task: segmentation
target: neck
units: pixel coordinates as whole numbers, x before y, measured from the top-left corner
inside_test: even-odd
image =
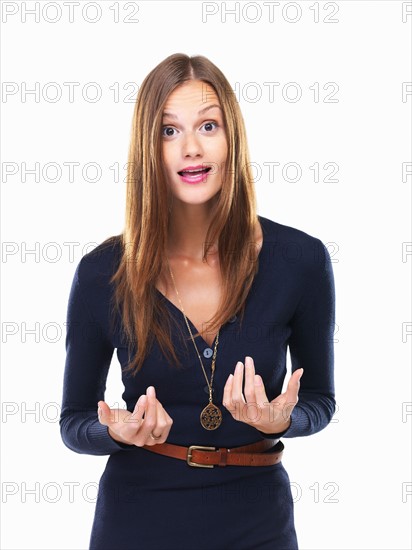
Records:
[[[190,259],[201,261],[206,240],[206,234],[212,218],[213,208],[212,204],[208,204],[190,205],[174,200],[172,210],[170,215],[168,249],[168,254],[175,256],[183,256]],[[215,252],[217,247],[213,246],[210,252]]]

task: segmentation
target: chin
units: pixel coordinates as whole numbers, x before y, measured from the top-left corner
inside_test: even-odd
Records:
[[[196,206],[206,204],[212,202],[210,201],[215,202],[216,198],[216,193],[215,195],[209,196],[199,196],[195,198],[194,197],[174,196],[174,199],[179,201],[181,203],[187,205],[191,205]]]
[[[173,186],[172,192],[173,194],[174,200],[178,200],[183,203],[196,205],[205,203],[217,198],[217,197],[221,190],[221,185],[214,187],[208,182],[204,182],[196,184],[188,184],[178,181]]]

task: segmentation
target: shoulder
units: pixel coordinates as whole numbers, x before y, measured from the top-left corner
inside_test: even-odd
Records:
[[[265,217],[258,215],[258,218],[261,223],[264,236],[266,236],[272,242],[276,242],[293,245],[294,244],[307,247],[313,245],[321,243],[323,244],[319,238],[308,233],[300,229],[291,226],[285,225]]]
[[[76,272],[78,282],[86,289],[96,285],[105,285],[117,269],[121,257],[122,245],[121,235],[115,235],[107,238],[92,250],[85,254],[81,259],[77,267]]]
[[[325,270],[325,266],[330,262],[330,258],[329,253],[324,243],[320,238],[295,227],[289,226],[259,215],[258,217],[262,227],[264,243],[266,244],[266,251],[270,254],[270,258],[275,261],[277,265],[282,265],[295,273],[299,272],[304,277],[317,277]]]

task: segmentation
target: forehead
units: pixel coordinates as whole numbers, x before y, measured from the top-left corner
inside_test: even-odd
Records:
[[[164,107],[164,111],[170,111],[179,109],[183,107],[188,107],[199,108],[205,107],[210,104],[220,104],[218,97],[213,88],[209,84],[202,81],[194,80],[183,83],[178,86],[168,97]]]

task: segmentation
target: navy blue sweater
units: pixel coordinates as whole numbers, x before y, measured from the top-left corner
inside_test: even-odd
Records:
[[[214,383],[214,402],[220,406],[223,416],[222,424],[216,431],[206,431],[200,425],[199,414],[208,401],[204,378],[193,345],[183,346],[176,332],[171,332],[177,351],[186,368],[180,371],[169,365],[155,342],[141,370],[136,377],[122,373],[124,388],[123,398],[128,410],[132,411],[138,398],[150,384],[155,386],[157,397],[174,421],[167,442],[183,445],[195,444],[230,447],[250,443],[266,437],[288,438],[312,435],[326,427],[335,410],[333,367],[334,363],[335,295],[334,279],[330,256],[322,241],[302,231],[259,216],[263,232],[263,242],[259,257],[259,269],[247,298],[243,324],[236,315],[221,327]],[[113,289],[109,281],[120,260],[120,236],[110,242],[102,243],[82,258],[76,268],[69,296],[67,314],[66,359],[60,424],[61,436],[66,446],[76,452],[97,455],[106,455],[133,450],[136,446],[118,443],[109,435],[107,427],[100,424],[97,414],[97,402],[104,399],[107,375],[116,348],[119,365],[125,365],[128,358],[126,344],[120,339],[119,322],[110,324],[110,299]],[[292,370],[304,367],[304,373],[300,382],[299,401],[292,412],[290,428],[279,434],[264,434],[252,426],[235,420],[221,404],[224,384],[238,361],[248,355],[253,357],[256,371],[262,376],[269,401],[280,395],[286,372],[286,356],[289,347]],[[158,291],[159,300],[163,300],[183,330],[187,330],[182,312]],[[210,346],[199,336],[196,340],[200,353]],[[207,353],[202,359],[206,369],[212,362]]]

